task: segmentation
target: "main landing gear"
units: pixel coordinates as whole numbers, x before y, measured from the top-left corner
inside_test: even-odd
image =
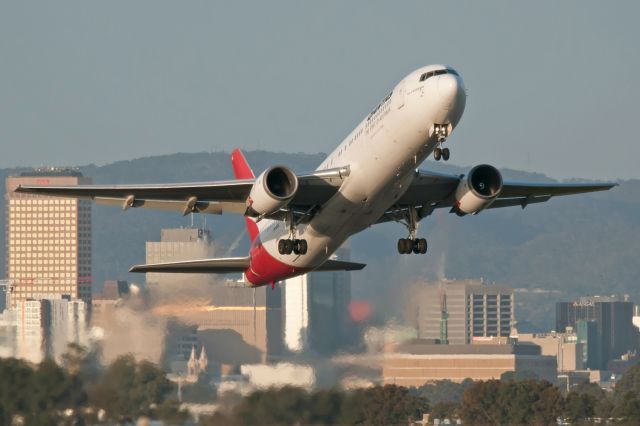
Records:
[[[437,147],[433,150],[434,159],[438,162],[441,158],[447,162],[450,157],[450,152],[449,148],[442,148],[442,145],[445,141],[448,134],[448,126],[441,124],[434,124],[434,133],[437,138]]]
[[[293,253],[297,255],[303,255],[307,253],[308,245],[306,239],[296,239],[296,223],[293,216],[293,212],[289,211],[286,220],[289,225],[289,238],[283,239],[278,240],[278,252],[282,255],[289,255]]]
[[[410,206],[407,212],[406,223],[402,222],[409,230],[409,238],[402,238],[398,240],[397,249],[400,254],[426,254],[428,247],[427,240],[424,238],[417,238],[416,235],[418,220],[418,214],[415,206]]]
[[[307,253],[308,244],[305,239],[280,239],[278,242],[278,252],[283,255],[288,255],[292,253],[299,255],[303,255]]]
[[[398,240],[397,246],[399,254],[409,254],[413,253],[418,254],[426,254],[428,246],[427,244],[427,240],[423,238],[413,238],[415,239],[407,238],[402,238]]]

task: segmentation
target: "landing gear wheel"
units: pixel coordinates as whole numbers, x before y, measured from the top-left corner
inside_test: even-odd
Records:
[[[304,239],[300,239],[302,240],[298,240],[298,250],[299,254],[303,255],[307,253],[308,245],[306,240]]]
[[[288,239],[284,240],[281,241],[284,241],[284,253],[282,254],[286,254],[288,255],[292,253],[294,248],[294,245],[292,240]]]
[[[410,239],[406,239],[402,238],[398,240],[398,246],[397,244],[398,252],[401,254],[407,254],[411,253],[412,247],[412,243]]]
[[[442,149],[440,148],[435,148],[433,152],[434,160],[438,161],[441,159],[442,155]]]
[[[300,240],[294,239],[293,241],[292,239],[293,252],[294,254],[299,255],[300,253],[299,244]]]
[[[286,246],[286,240],[282,239],[281,238],[278,242],[278,250],[279,254],[283,255],[286,254],[286,249],[285,244]]]
[[[443,148],[442,151],[442,159],[447,162],[450,157],[450,152],[449,148]]]
[[[427,244],[427,240],[423,238],[419,238],[415,240],[414,245],[414,252],[418,254],[425,254],[427,251],[428,246]],[[416,251],[417,248],[417,253]]]

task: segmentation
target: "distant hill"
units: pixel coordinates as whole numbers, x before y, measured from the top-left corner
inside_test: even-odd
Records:
[[[629,294],[633,300],[640,300],[638,279],[640,272],[640,181],[630,179],[610,192],[554,199],[545,204],[528,206],[524,212],[519,208],[499,209],[461,218],[439,210],[421,223],[419,234],[429,239],[429,254],[422,256],[398,256],[395,247],[397,238],[406,236],[406,230],[399,224],[379,225],[351,239],[352,259],[368,263],[366,270],[352,275],[353,297],[372,300],[379,319],[403,315],[404,299],[410,286],[442,276],[453,278],[481,278],[517,288],[551,290],[555,291],[519,292],[517,317],[525,329],[551,328],[554,320],[554,301],[586,294]],[[130,264],[144,262],[145,241],[158,241],[161,227],[189,226],[191,219],[178,214],[134,209],[124,212],[115,207],[96,206],[93,218],[94,248],[94,285],[99,289],[106,278],[117,278],[142,282],[143,276],[126,274]],[[97,183],[135,183],[201,181],[232,178],[228,152],[211,153],[181,154],[143,158],[100,166],[90,165],[79,168]],[[206,216],[207,227],[211,228],[221,255],[244,254],[248,246],[243,221],[235,215]],[[324,154],[290,154],[251,150],[246,154],[256,173],[274,164],[285,164],[297,171],[313,170],[321,161]],[[502,170],[506,180],[552,181],[547,176],[511,170]],[[470,168],[427,161],[422,167],[444,172],[463,173]],[[1,169],[0,178],[19,173],[22,169]],[[0,209],[0,225],[4,230],[5,210]],[[3,254],[0,265],[0,277],[5,275]],[[206,218],[195,216],[195,223],[200,226]],[[4,232],[0,243],[4,248]]]

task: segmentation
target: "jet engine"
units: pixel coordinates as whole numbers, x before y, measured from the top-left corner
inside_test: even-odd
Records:
[[[247,209],[245,215],[253,217],[257,217],[267,215],[273,213],[286,206],[292,199],[296,193],[298,188],[298,179],[294,172],[288,168],[283,166],[275,166],[266,170],[258,176],[251,190],[247,202]]]
[[[460,216],[468,214],[475,214],[490,206],[493,201],[497,198],[501,191],[503,183],[501,174],[495,167],[488,165],[478,165],[470,170],[466,177],[462,178],[456,190],[455,194],[456,202],[453,211]]]

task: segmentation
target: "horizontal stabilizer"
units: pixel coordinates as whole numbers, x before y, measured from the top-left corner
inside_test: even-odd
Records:
[[[131,268],[129,272],[135,272],[146,273],[150,272],[167,273],[239,273],[244,272],[249,267],[250,261],[250,257],[238,257],[234,258],[220,258],[193,260],[154,264],[136,265]]]
[[[366,264],[350,262],[334,260],[328,260],[313,271],[347,271],[362,270],[366,265]]]

